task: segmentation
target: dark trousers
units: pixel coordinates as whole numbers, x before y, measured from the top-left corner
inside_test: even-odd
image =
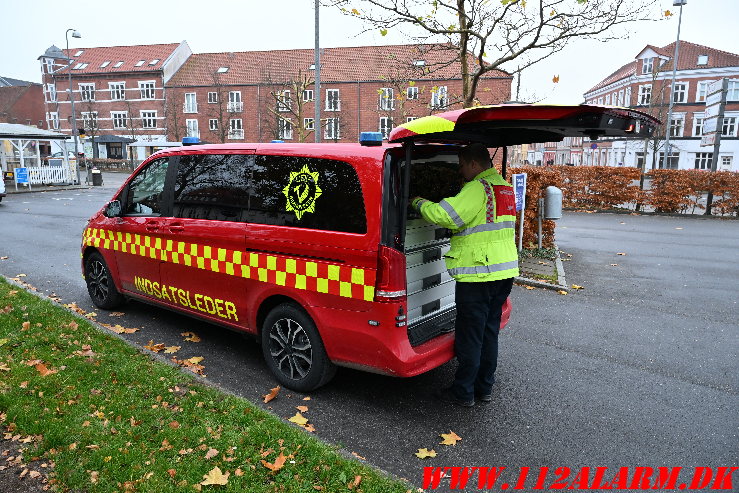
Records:
[[[513,278],[484,282],[456,282],[455,300],[457,312],[455,330],[455,352],[459,364],[451,390],[459,400],[472,400],[475,394],[482,395],[491,394],[498,355],[498,337],[502,313],[502,306],[512,290]]]

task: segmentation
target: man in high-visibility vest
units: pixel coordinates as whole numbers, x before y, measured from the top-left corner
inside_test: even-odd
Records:
[[[451,247],[445,258],[446,266],[450,274],[456,281],[455,299],[457,312],[455,330],[455,352],[459,365],[451,386],[436,393],[439,399],[467,407],[473,406],[476,401],[486,403],[491,402],[498,352],[498,338],[503,306],[512,289],[513,278],[518,275],[518,255],[515,243],[515,197],[513,189],[491,164],[488,149],[481,144],[470,144],[459,153],[460,172],[467,182],[456,196],[444,199],[437,203],[418,197],[412,200],[412,205],[428,221],[452,230]]]

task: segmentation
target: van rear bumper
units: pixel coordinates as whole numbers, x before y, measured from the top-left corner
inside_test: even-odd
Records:
[[[454,332],[444,333],[414,347],[409,341],[407,326],[397,327],[394,316],[398,311],[398,304],[377,304],[368,312],[357,312],[327,308],[312,307],[316,313],[316,320],[330,321],[319,328],[329,358],[337,365],[383,374],[401,377],[412,377],[429,371],[451,360],[454,356]],[[501,327],[505,326],[510,318],[511,306],[509,299],[504,306]],[[369,320],[380,322],[377,326],[369,324]]]

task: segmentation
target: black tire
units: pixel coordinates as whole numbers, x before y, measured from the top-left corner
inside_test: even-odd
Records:
[[[94,304],[99,308],[108,310],[122,305],[125,300],[124,296],[117,290],[107,265],[101,254],[97,252],[92,252],[85,261],[85,277],[89,294]]]
[[[281,385],[290,389],[301,392],[310,392],[328,383],[335,374],[337,367],[329,360],[317,329],[313,321],[302,309],[291,303],[284,303],[274,308],[267,316],[263,325],[261,336],[263,356],[268,366]]]

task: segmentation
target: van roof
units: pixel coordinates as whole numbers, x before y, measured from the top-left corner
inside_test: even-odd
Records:
[[[387,149],[398,147],[398,144],[385,144],[378,146],[363,146],[358,143],[234,143],[232,144],[207,144],[164,149],[155,154],[160,155],[210,154],[215,153],[233,154],[238,153],[251,153],[285,155],[295,155],[318,158],[323,157],[343,158],[347,159],[360,157],[381,159]]]

